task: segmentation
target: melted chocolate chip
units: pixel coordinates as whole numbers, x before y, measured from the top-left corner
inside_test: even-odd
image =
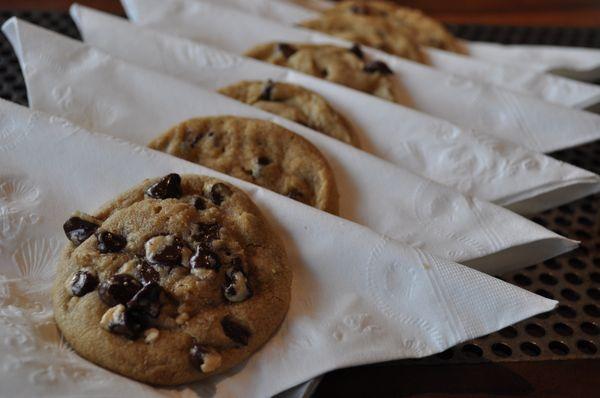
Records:
[[[120,235],[116,234],[106,231],[98,231],[96,235],[98,242],[97,246],[100,253],[105,253],[118,252],[125,248],[127,242],[126,238]]]
[[[225,316],[221,321],[221,325],[224,333],[227,337],[236,343],[242,346],[246,346],[251,336],[251,332],[244,326],[239,323],[230,316]]]
[[[221,266],[219,258],[217,254],[212,251],[205,248],[201,246],[196,247],[196,251],[190,260],[190,268],[195,269],[201,268],[214,270],[218,271]]]
[[[196,342],[194,342],[191,347],[189,352],[189,356],[190,362],[194,368],[199,370],[203,370],[201,368],[204,363],[204,356],[209,353],[208,348]]]
[[[133,277],[127,274],[116,274],[103,282],[99,285],[98,292],[100,299],[108,306],[112,307],[118,304],[126,304],[143,286]]]
[[[169,236],[159,236],[153,238],[146,243],[146,260],[151,264],[163,266],[174,267],[181,265],[183,243],[176,237],[172,236],[172,242],[163,246],[159,245],[158,246],[155,251],[149,252],[148,243],[153,240],[160,239],[169,239]]]
[[[74,245],[78,246],[95,232],[99,226],[98,224],[94,223],[84,220],[79,217],[75,216],[68,219],[63,225],[63,229],[67,237]]]
[[[222,183],[217,183],[212,186],[210,193],[210,198],[213,203],[218,206],[222,203],[224,199],[232,193],[230,188],[226,185]]]
[[[265,85],[259,97],[259,100],[266,101],[271,101],[272,99],[272,91],[275,85],[274,81],[270,79],[269,79]]]
[[[268,157],[264,156],[260,156],[259,158],[258,156],[257,162],[259,165],[264,166],[268,165],[272,162],[271,161]]]
[[[137,266],[137,273],[139,278],[144,285],[154,282],[158,282],[160,279],[160,274],[149,264],[145,260]]]
[[[193,203],[194,207],[198,210],[205,210],[207,207],[206,200],[202,197],[198,196],[194,198]]]
[[[354,54],[360,59],[364,59],[364,54],[359,44],[355,43],[354,43],[352,47],[349,50],[350,52]]]
[[[77,297],[81,297],[94,290],[97,286],[99,282],[98,277],[87,271],[80,270],[74,275],[71,286],[71,291],[73,295]]]
[[[122,335],[132,340],[134,340],[138,338],[145,327],[147,323],[139,315],[132,311],[125,309],[117,318],[112,320],[109,326],[109,329],[111,333]]]
[[[198,232],[192,237],[202,245],[208,247],[212,241],[220,239],[220,233],[221,225],[217,223],[205,223],[201,224],[198,224]]]
[[[140,289],[127,304],[128,309],[137,313],[154,318],[158,317],[160,310],[160,296],[162,289],[160,285],[155,282],[151,282]]]
[[[380,73],[384,75],[394,74],[393,73],[393,72],[384,62],[380,61],[373,61],[366,63],[363,69],[364,72],[369,73]]]
[[[176,198],[180,198],[182,194],[181,187],[181,177],[177,174],[172,173],[162,178],[161,180],[147,188],[146,195],[152,198],[159,199]]]
[[[247,278],[241,267],[241,260],[237,259],[240,261],[233,262],[231,267],[227,271],[225,277],[225,283],[223,288],[223,292],[226,299],[231,302],[240,302],[245,300],[252,296],[252,292],[248,283]]]
[[[277,48],[283,55],[286,59],[290,57],[297,52],[296,48],[286,43],[278,43]]]

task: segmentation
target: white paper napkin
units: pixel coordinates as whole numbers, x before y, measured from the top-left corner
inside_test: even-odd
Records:
[[[600,138],[600,115],[551,104],[533,97],[520,94],[486,83],[450,74],[369,48],[363,48],[366,54],[386,62],[407,90],[416,109],[450,121],[460,126],[469,127],[509,140],[536,151],[549,152],[589,142]],[[232,52],[242,53],[257,44],[274,41],[329,43],[350,47],[351,43],[313,31],[292,27],[225,7],[196,0],[121,0],[129,16],[136,23],[219,47]]]
[[[463,130],[443,120],[403,107],[373,96],[284,68],[233,54],[184,39],[136,26],[121,18],[78,5],[72,5],[71,15],[86,42],[123,60],[195,83],[213,90],[244,80],[262,80],[273,79],[301,85],[322,95],[355,126],[364,150],[425,177],[451,187],[460,192],[501,205],[522,214],[533,214],[599,191],[599,176],[521,147],[509,142]]]
[[[564,68],[582,72],[586,71],[593,72],[593,76],[600,76],[600,50],[591,48],[585,48],[543,45],[508,45],[471,41],[463,41],[468,48],[470,56],[494,63],[501,63],[518,65],[531,70],[543,72]],[[262,7],[264,11],[268,10],[280,20],[295,22],[299,16],[310,18],[317,12],[330,8],[334,3],[330,1],[316,0],[251,0],[249,1],[263,3]]]
[[[3,224],[0,257],[0,351],[3,365],[0,369],[1,394],[6,397],[155,396],[181,396],[250,397],[269,396],[317,375],[335,368],[401,358],[430,355],[465,340],[492,332],[522,319],[554,308],[556,303],[473,270],[397,243],[358,225],[313,209],[260,188],[179,159],[106,136],[90,133],[60,118],[34,112],[2,100],[0,107],[0,220]],[[154,389],[105,371],[78,357],[60,338],[52,318],[50,291],[57,253],[66,241],[60,226],[73,210],[92,212],[103,203],[145,178],[159,176],[171,172],[207,174],[225,180],[245,190],[259,206],[284,240],[294,273],[293,291],[290,311],[279,332],[252,358],[226,375],[206,382],[174,389]]]
[[[600,102],[600,86],[584,83],[534,70],[526,66],[512,65],[506,62],[488,62],[475,58],[433,48],[421,48],[428,56],[430,65],[437,69],[450,73],[495,84],[512,90],[519,93],[532,95],[549,102],[581,109],[594,104]],[[227,5],[249,13],[278,21],[288,25],[295,25],[301,22],[320,17],[321,13],[299,5],[283,1],[271,0],[199,0],[219,5]],[[527,62],[535,62],[535,58],[530,56]],[[470,43],[465,43],[468,48]],[[598,58],[596,63],[600,65]]]
[[[469,264],[489,272],[499,273],[534,263],[572,249],[577,244],[499,206],[461,195],[446,187],[425,179],[336,140],[289,121],[183,81],[126,63],[79,42],[13,18],[2,27],[15,49],[26,81],[30,106],[35,109],[62,116],[92,130],[122,138],[143,146],[172,125],[190,117],[227,114],[272,120],[307,138],[320,149],[332,165],[340,195],[340,215],[369,227],[378,232],[449,259],[469,260]]]

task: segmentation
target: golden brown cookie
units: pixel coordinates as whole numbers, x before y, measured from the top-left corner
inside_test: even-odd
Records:
[[[328,34],[353,42],[378,49],[413,61],[423,63],[427,59],[421,51],[410,30],[384,17],[356,14],[328,14],[315,19],[303,22],[299,25],[310,29],[315,30]]]
[[[358,17],[365,17],[384,18],[391,24],[408,30],[415,41],[420,45],[427,46],[460,53],[466,53],[466,48],[439,22],[416,9],[401,6],[392,2],[382,1],[367,1],[353,0],[340,2],[333,7],[324,12],[324,16],[333,18],[351,15]],[[387,24],[385,24],[386,28],[381,30],[383,34],[388,32]],[[360,19],[354,19],[357,23]],[[369,25],[369,23],[362,22],[364,24]]]
[[[267,43],[255,47],[246,52],[247,56],[274,64],[291,68],[307,74],[321,78],[392,101],[400,103],[405,103],[405,95],[398,81],[393,76],[393,72],[384,62],[376,60],[366,60],[362,51],[358,45],[348,48],[329,45],[302,44],[296,43]]]
[[[218,116],[191,119],[178,124],[151,142],[150,147],[256,184],[309,205],[335,214],[338,210],[338,194],[333,172],[326,160],[316,147],[302,137],[270,121],[229,116]]]
[[[292,274],[281,242],[254,204],[241,190],[215,179],[201,176],[171,174],[161,179],[148,180],[107,204],[93,216],[76,214],[65,223],[64,230],[70,242],[64,250],[59,264],[53,292],[55,319],[66,340],[82,357],[120,374],[149,384],[173,385],[195,381],[226,371],[247,358],[269,340],[285,317],[289,305]]]
[[[354,133],[350,124],[342,115],[335,111],[323,97],[311,91],[296,85],[269,80],[265,81],[244,81],[219,89],[220,93],[245,103],[255,106],[268,112],[276,114],[351,145],[359,147],[358,139]]]

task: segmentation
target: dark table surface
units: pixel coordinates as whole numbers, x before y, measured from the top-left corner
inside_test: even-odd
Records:
[[[440,397],[444,396],[471,397],[503,396],[508,397],[600,397],[600,340],[600,310],[598,306],[600,281],[600,238],[600,220],[597,216],[600,206],[600,195],[533,217],[537,221],[560,233],[583,241],[583,249],[514,274],[503,276],[506,280],[560,300],[564,310],[541,316],[498,334],[458,347],[436,360],[414,361],[399,361],[339,370],[327,374],[315,392],[314,397],[342,396],[347,397],[377,396],[382,397]],[[437,16],[454,23],[502,23],[514,25],[533,24],[586,26],[600,26],[600,0],[563,1],[557,0],[544,1],[549,7],[541,9],[539,0],[503,1],[458,1],[444,7],[441,2],[418,0],[406,3],[422,4],[431,8]],[[490,40],[531,42],[530,37],[544,41],[546,31],[553,32],[548,44],[562,40],[562,44],[600,47],[600,30],[521,29],[517,37],[511,27],[498,27],[491,31],[484,26],[454,26],[454,31],[465,38],[485,38]],[[575,164],[600,173],[600,142],[552,155]],[[55,0],[0,0],[0,9],[66,10],[71,1]],[[496,340],[516,350],[523,341],[537,344],[541,349],[542,355],[523,361],[516,353],[505,356],[491,348]],[[566,359],[552,360],[538,360],[552,355],[553,349],[548,350],[547,339],[561,325],[566,326],[568,333],[557,340],[571,349],[553,356]],[[20,102],[25,102],[23,80],[18,76],[3,86],[0,96]],[[118,13],[123,13],[117,0],[82,1],[81,3]],[[61,20],[65,15],[53,15],[47,27],[61,31],[66,26]],[[545,329],[544,336],[531,335],[527,329],[532,323]],[[552,282],[548,275],[560,281],[535,290],[537,281]],[[570,274],[582,279],[580,284],[575,278],[563,285],[562,279]],[[573,297],[572,291],[581,290],[583,285],[588,293]],[[475,352],[475,359],[467,348],[484,347]],[[3,56],[2,63],[15,61]],[[498,39],[500,34],[508,39]]]

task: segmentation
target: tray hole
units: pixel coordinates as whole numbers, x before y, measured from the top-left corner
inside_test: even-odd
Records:
[[[547,268],[555,270],[555,269],[559,269],[561,266],[559,262],[555,259],[550,259],[543,262],[543,263]]]
[[[569,226],[572,224],[571,221],[561,216],[559,216],[554,219],[554,220],[557,225],[565,226]]]
[[[586,217],[579,217],[577,220],[577,222],[583,225],[588,226],[593,226],[594,224],[594,222],[593,221]]]
[[[560,305],[557,309],[558,314],[562,316],[563,317],[571,319],[571,318],[575,318],[577,314],[575,310],[573,308],[566,305]]]
[[[595,344],[590,341],[586,340],[579,340],[577,343],[577,348],[583,353],[591,355],[596,353],[597,352],[597,348]]]
[[[576,230],[575,233],[576,237],[582,240],[588,240],[592,238],[590,234],[583,230]]]
[[[594,283],[600,283],[600,273],[595,272],[591,272],[593,273],[590,273],[590,277]]]
[[[563,356],[568,354],[570,350],[569,349],[567,345],[562,342],[557,341],[553,341],[549,343],[549,349],[554,353],[557,355]]]
[[[541,350],[535,343],[531,342],[525,342],[520,345],[520,347],[521,351],[527,355],[529,356],[536,357],[540,355],[541,354]]]
[[[600,300],[600,289],[596,288],[590,288],[586,290],[589,297],[595,300]]]
[[[600,267],[600,258],[597,257],[592,259],[593,263],[596,267]]]
[[[591,322],[583,322],[580,327],[583,332],[590,335],[598,335],[600,332],[600,328],[595,323]]]
[[[572,328],[566,324],[561,322],[557,323],[556,322],[553,326],[554,331],[558,334],[562,336],[571,336],[574,332]]]
[[[513,278],[514,282],[521,286],[528,286],[532,284],[532,280],[528,277],[525,275],[520,273],[513,276]]]
[[[547,285],[556,285],[558,282],[558,280],[553,276],[547,273],[544,273],[540,275],[539,278],[541,282]]]
[[[583,269],[587,266],[586,265],[584,262],[577,258],[570,258],[568,261],[570,266],[576,269]]]
[[[545,335],[546,333],[545,329],[541,326],[537,324],[531,323],[527,325],[526,325],[525,329],[527,333],[531,336],[536,337],[541,337]]]
[[[468,358],[479,358],[483,356],[483,351],[479,346],[472,344],[467,344],[462,347],[462,351],[464,355]]]
[[[575,291],[571,289],[567,288],[566,288],[561,291],[561,295],[566,299],[570,301],[576,301],[580,299],[580,295]]]
[[[549,299],[554,299],[554,295],[546,290],[544,289],[538,289],[534,292],[539,295],[540,295]]]
[[[588,304],[583,307],[585,313],[593,317],[600,317],[600,308],[597,306],[593,304]]]
[[[491,348],[494,354],[500,357],[505,358],[510,357],[512,354],[512,350],[507,344],[501,343],[496,343],[491,346]]]
[[[565,279],[570,283],[575,285],[579,285],[583,283],[583,281],[579,275],[572,273],[569,273],[565,274]]]
[[[515,338],[518,334],[518,332],[516,328],[509,326],[508,326],[498,332],[500,335],[506,338]]]

